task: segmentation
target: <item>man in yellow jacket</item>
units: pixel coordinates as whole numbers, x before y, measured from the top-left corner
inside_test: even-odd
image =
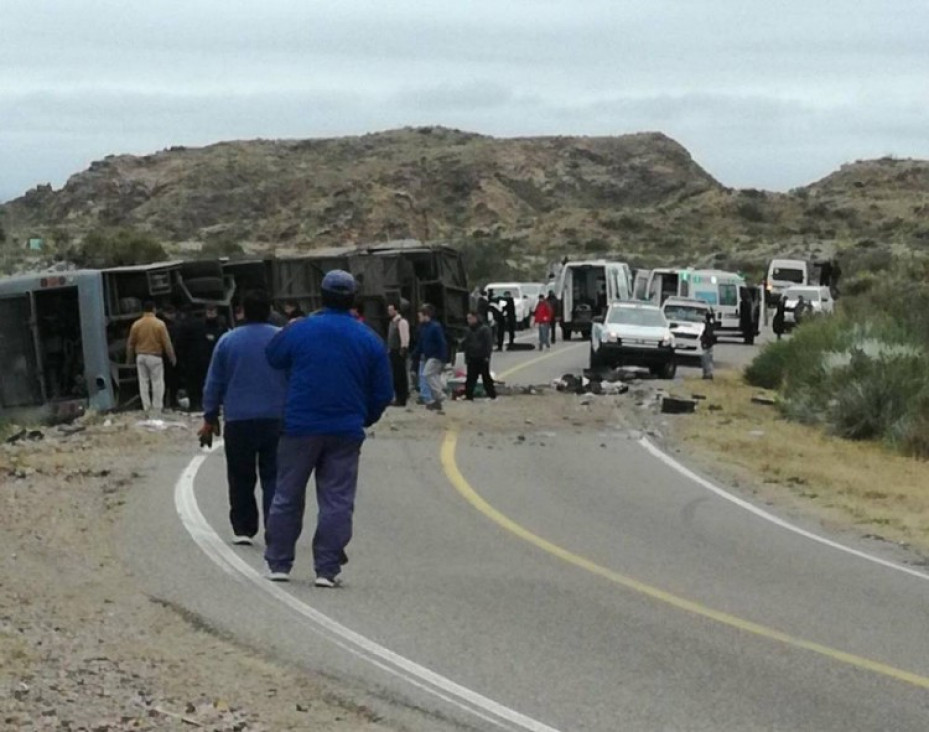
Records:
[[[143,316],[132,324],[127,343],[127,360],[131,365],[134,357],[137,368],[140,392],[143,409],[147,414],[159,414],[163,411],[165,389],[164,368],[164,358],[168,359],[172,365],[176,365],[176,355],[165,324],[155,316],[155,304],[148,300],[143,306]]]

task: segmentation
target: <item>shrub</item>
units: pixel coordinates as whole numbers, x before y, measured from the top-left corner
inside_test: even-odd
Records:
[[[747,382],[753,386],[773,390],[780,389],[784,380],[784,376],[789,360],[789,341],[779,341],[767,344],[746,369],[744,375]]]

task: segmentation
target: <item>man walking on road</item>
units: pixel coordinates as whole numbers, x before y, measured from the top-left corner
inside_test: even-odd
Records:
[[[406,406],[409,396],[409,371],[407,365],[407,357],[409,352],[410,340],[409,322],[403,317],[394,304],[388,304],[388,311],[390,319],[388,330],[387,342],[393,378],[394,392],[394,405],[401,407]]]
[[[364,428],[376,423],[393,397],[392,377],[387,352],[378,334],[350,315],[357,287],[352,275],[339,269],[326,273],[321,286],[323,309],[318,313],[295,322],[278,333],[265,349],[270,366],[289,372],[283,433],[279,440],[277,485],[268,520],[268,543],[265,555],[272,581],[287,581],[295,558],[295,545],[302,531],[307,482],[315,470],[318,508],[317,527],[312,543],[317,587],[337,587],[342,566],[349,560],[344,551],[351,538],[360,452],[365,436]]]
[[[163,355],[174,367],[177,362],[173,346],[165,324],[155,316],[155,306],[153,302],[148,301],[143,304],[143,316],[134,322],[130,329],[127,344],[127,361],[131,364],[135,358],[143,410],[148,414],[160,415],[164,406],[165,385]]]
[[[442,402],[444,398],[444,390],[441,375],[448,356],[447,343],[441,325],[435,321],[435,309],[432,305],[427,303],[420,308],[419,317],[421,325],[418,342],[416,347],[419,358],[424,362],[423,374],[428,386],[430,399],[425,408],[442,413]]]
[[[217,342],[209,365],[203,397],[204,418],[199,434],[203,438],[217,434],[221,409],[225,423],[225,449],[230,510],[229,516],[235,544],[248,545],[259,530],[259,514],[255,496],[256,467],[262,490],[262,517],[266,527],[276,484],[277,464],[277,450],[287,386],[286,374],[270,366],[265,355],[266,346],[281,329],[268,324],[271,306],[267,293],[257,291],[247,293],[243,299],[244,321],[239,327],[222,335]]]
[[[490,361],[493,350],[493,337],[488,325],[481,320],[478,313],[472,311],[467,317],[470,332],[463,338],[462,346],[467,370],[465,388],[465,399],[472,402],[474,398],[474,390],[478,377],[481,378],[486,395],[492,400],[496,400],[496,394],[493,378],[490,373]]]

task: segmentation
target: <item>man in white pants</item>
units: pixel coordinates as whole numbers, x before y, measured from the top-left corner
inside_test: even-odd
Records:
[[[143,410],[148,414],[159,414],[163,411],[165,389],[164,370],[164,358],[168,359],[172,365],[176,365],[176,356],[165,324],[155,316],[155,304],[148,300],[143,306],[143,316],[132,324],[127,343],[127,361],[131,364],[135,358]]]

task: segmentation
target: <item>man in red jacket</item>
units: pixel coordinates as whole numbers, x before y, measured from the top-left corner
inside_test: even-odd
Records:
[[[538,327],[539,337],[539,347],[541,351],[547,348],[550,350],[551,346],[550,334],[554,319],[554,313],[551,306],[544,295],[540,294],[538,300],[534,315],[534,319],[535,323]]]

